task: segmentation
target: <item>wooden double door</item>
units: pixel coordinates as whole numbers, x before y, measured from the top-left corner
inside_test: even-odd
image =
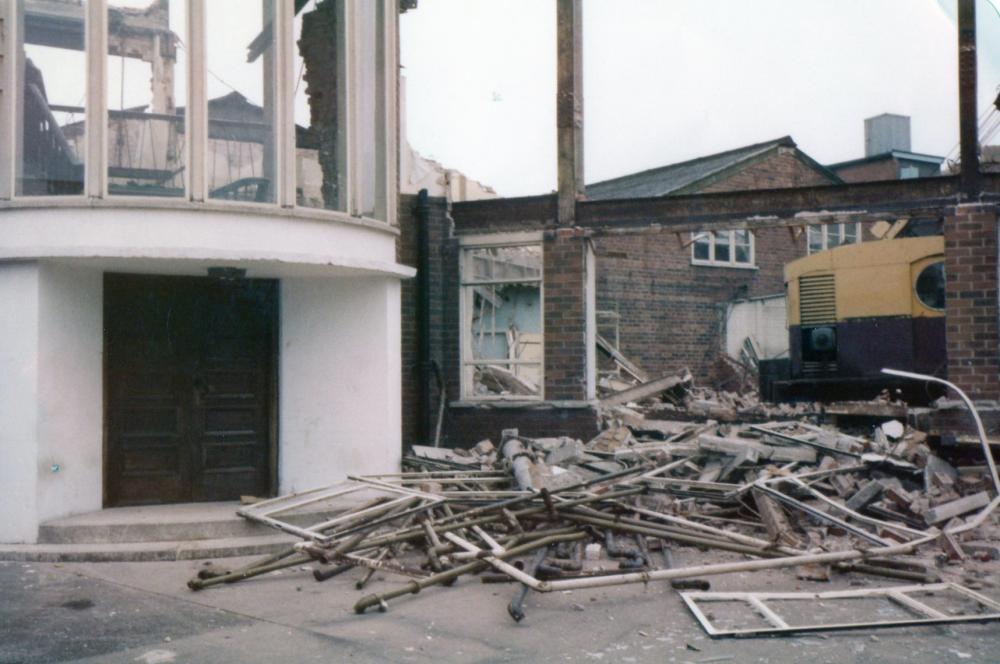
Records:
[[[105,457],[105,495],[108,506],[228,500],[245,495],[267,495],[272,489],[276,455],[275,413],[276,385],[277,286],[275,281],[242,279],[227,281],[207,278],[106,274],[104,292],[106,404],[107,441]]]

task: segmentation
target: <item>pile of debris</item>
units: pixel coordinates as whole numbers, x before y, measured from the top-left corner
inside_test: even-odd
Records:
[[[336,486],[261,502],[239,510],[242,515],[303,539],[285,551],[238,570],[202,574],[188,584],[193,590],[240,580],[282,568],[315,563],[317,581],[360,567],[359,589],[365,588],[377,570],[402,576],[407,581],[359,598],[353,607],[359,613],[466,576],[478,575],[484,582],[506,580],[519,584],[507,610],[516,621],[523,619],[525,594],[670,580],[710,636],[742,636],[845,628],[797,623],[781,617],[772,603],[821,596],[882,598],[906,609],[912,617],[864,623],[870,626],[999,620],[1000,604],[976,592],[972,566],[1000,559],[1000,532],[994,510],[1000,502],[1000,482],[992,465],[955,467],[933,453],[923,434],[891,420],[862,437],[796,420],[736,424],[714,420],[698,422],[651,418],[623,405],[649,395],[606,403],[606,429],[588,443],[568,438],[528,438],[506,429],[496,445],[486,440],[467,450],[415,447],[405,459],[405,473],[352,478]],[[800,578],[825,581],[834,573],[866,574],[906,581],[911,585],[822,594],[711,593],[706,579],[714,574],[786,568]],[[762,623],[750,630],[715,625],[704,603],[743,601]],[[675,567],[672,550],[691,546],[739,554],[739,559],[690,567]],[[970,604],[958,614],[941,612],[928,597],[952,593]],[[663,381],[655,395],[688,383],[683,376]],[[304,514],[328,506],[329,514],[305,523]]]

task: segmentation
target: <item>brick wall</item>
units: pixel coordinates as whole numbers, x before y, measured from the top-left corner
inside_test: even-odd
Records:
[[[990,205],[962,205],[945,219],[945,268],[947,289],[946,308],[946,329],[949,379],[978,400],[1000,400],[1000,348],[998,344],[998,286],[997,207]]]
[[[722,318],[726,303],[735,299],[784,293],[783,268],[785,263],[805,255],[805,234],[794,235],[787,227],[758,230],[755,238],[757,269],[691,265],[691,248],[681,246],[690,236],[664,232],[597,238],[598,309],[617,311],[621,317],[619,329],[621,351],[650,374],[657,375],[688,368],[700,383],[711,384],[716,356],[723,349]]]
[[[546,232],[543,246],[544,264],[545,399],[550,400],[582,400],[586,398],[586,352],[585,284],[586,266],[587,235],[579,229],[561,229]]]
[[[863,182],[898,179],[899,167],[898,163],[895,159],[888,158],[871,162],[864,162],[854,165],[841,168],[835,170],[836,174],[847,183]]]
[[[747,167],[726,178],[699,189],[697,193],[716,193],[749,190],[795,187],[818,186],[831,184],[830,179],[807,164],[797,157],[793,148],[779,148],[778,152]]]

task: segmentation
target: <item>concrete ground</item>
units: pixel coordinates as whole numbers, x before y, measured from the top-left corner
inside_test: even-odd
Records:
[[[486,585],[469,576],[451,588],[433,588],[392,601],[388,613],[353,614],[352,605],[362,594],[398,586],[399,577],[378,575],[362,593],[353,587],[361,572],[356,570],[321,584],[314,581],[308,568],[287,570],[237,584],[192,593],[184,584],[202,565],[199,561],[146,563],[0,563],[0,662],[271,662],[278,661],[437,662],[809,662],[813,664],[853,662],[1000,662],[1000,623],[866,630],[794,637],[710,640],[667,583],[529,595],[524,622],[514,624],[505,610],[515,586],[507,584]],[[712,577],[713,590],[823,590],[897,585],[889,580],[857,575],[835,575],[833,583],[798,582],[791,571],[776,571]],[[1000,600],[994,566],[972,571],[984,595]],[[677,555],[680,565],[706,561],[707,554],[684,548]]]

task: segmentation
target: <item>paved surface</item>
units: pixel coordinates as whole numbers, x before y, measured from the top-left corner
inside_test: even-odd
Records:
[[[526,619],[517,625],[505,613],[513,585],[486,585],[473,578],[462,579],[454,588],[434,588],[393,601],[387,613],[353,614],[352,605],[362,594],[353,587],[361,572],[352,572],[324,583],[316,583],[307,569],[296,569],[195,593],[184,586],[201,565],[200,561],[151,563],[0,563],[0,662],[272,662],[276,661],[427,662],[809,662],[813,664],[852,662],[1000,662],[1000,624],[894,629],[768,639],[709,640],[666,583],[529,596]],[[796,581],[790,571],[712,577],[713,590],[809,590],[896,585],[885,580],[855,575],[837,576],[831,585]],[[985,566],[977,578],[988,597],[1000,598],[997,580]],[[708,555],[688,548],[678,554],[678,563],[704,562]],[[397,577],[372,582],[366,592],[397,586]]]

